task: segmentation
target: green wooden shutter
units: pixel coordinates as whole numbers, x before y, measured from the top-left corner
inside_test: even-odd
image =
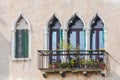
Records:
[[[26,29],[22,30],[16,30],[16,47],[15,54],[15,58],[28,58],[28,30]],[[19,52],[19,51],[20,47],[22,51]],[[21,40],[21,44],[20,46],[20,42]],[[21,36],[21,37],[18,36],[22,35]]]
[[[19,34],[18,30],[16,30],[16,34],[14,35],[16,35],[16,39],[15,44],[16,42],[15,49],[15,58],[18,58],[18,52],[19,40]]]
[[[24,30],[22,30],[22,58],[24,58],[24,44],[25,46],[24,42],[24,38],[25,34],[24,36]]]
[[[27,30],[22,30],[22,57],[24,58],[28,58],[28,30],[26,29]]]
[[[24,41],[25,43],[24,49],[25,53],[24,52],[24,57],[27,57],[28,59],[28,30],[25,30],[24,34],[25,34],[24,38],[25,37]]]

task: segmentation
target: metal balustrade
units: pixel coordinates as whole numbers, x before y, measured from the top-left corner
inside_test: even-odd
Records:
[[[102,71],[107,68],[108,60],[107,56],[107,52],[104,50],[38,50],[38,68],[43,71],[48,72],[56,72],[65,71],[63,72],[67,71],[76,72],[85,71],[89,72],[88,71],[92,72],[90,71]]]

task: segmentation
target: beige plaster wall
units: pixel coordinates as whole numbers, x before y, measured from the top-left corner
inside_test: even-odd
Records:
[[[10,27],[11,25],[9,23],[9,17],[8,19],[9,15],[9,12],[8,14],[9,8],[9,4],[8,6],[9,2],[8,4],[9,0],[7,3],[7,0],[1,1],[3,0],[0,0],[1,4],[0,5],[0,80],[8,80],[9,76],[9,57],[11,53],[10,46],[10,41],[11,43],[10,38],[10,33],[9,29],[10,31]]]
[[[81,73],[77,74],[66,74],[66,78],[61,78],[59,74],[57,74],[49,75],[47,79],[44,79],[41,74],[41,73],[37,68],[37,50],[39,49],[43,49],[43,32],[46,27],[48,19],[54,14],[55,14],[60,21],[62,25],[62,27],[67,27],[67,22],[72,15],[76,12],[77,13],[79,17],[83,19],[85,23],[85,27],[89,27],[90,22],[93,16],[97,13],[99,14],[105,23],[106,35],[105,45],[107,47],[105,48],[108,53],[113,56],[113,58],[109,57],[109,61],[110,65],[108,73],[106,80],[119,80],[120,78],[120,57],[119,59],[120,53],[119,55],[120,49],[120,40],[119,42],[120,36],[119,34],[120,30],[120,22],[119,24],[120,18],[120,1],[118,0],[3,0],[5,1],[1,0],[0,7],[0,31],[1,35],[0,38],[2,38],[0,46],[1,54],[1,55],[6,54],[4,59],[3,57],[1,62],[0,63],[5,66],[4,62],[6,62],[6,64],[9,64],[9,70],[7,66],[1,69],[5,72],[9,72],[9,75],[7,73],[3,75],[7,74],[6,79],[9,76],[9,80],[104,80],[106,79],[98,75],[100,75],[101,74],[94,75],[96,74],[91,74],[87,77],[84,77]],[[13,61],[11,58],[11,31],[12,25],[16,19],[21,13],[28,19],[31,25],[32,29],[32,34],[31,32],[32,37],[31,42],[31,59],[26,61]],[[5,47],[2,47],[1,43],[5,43]],[[0,70],[0,75],[4,74]]]

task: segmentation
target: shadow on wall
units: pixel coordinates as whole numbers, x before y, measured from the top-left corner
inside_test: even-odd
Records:
[[[109,74],[108,72],[108,76],[106,80],[120,80],[120,76],[118,75],[113,71],[112,70]]]
[[[120,80],[120,63],[117,59],[110,55],[109,56],[109,63],[107,76],[107,80]]]
[[[1,27],[6,27],[7,25],[7,24],[4,19],[4,16],[0,16],[0,23]],[[1,6],[0,7],[0,15],[4,15],[6,13],[5,9]]]
[[[0,80],[7,80],[9,77],[9,55],[11,51],[10,50],[10,43],[0,32]]]
[[[6,24],[4,20],[0,17],[0,22],[1,26],[6,27],[7,24]]]

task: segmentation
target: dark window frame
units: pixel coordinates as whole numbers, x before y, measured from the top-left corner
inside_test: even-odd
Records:
[[[49,27],[49,50],[54,50],[52,48],[53,45],[52,45],[52,41],[53,39],[52,39],[52,34],[53,32],[56,32],[57,35],[56,35],[56,39],[57,41],[56,41],[56,49],[60,49],[59,43],[60,44],[60,30],[62,30],[60,29],[61,28],[61,25],[58,19],[54,15],[53,19],[51,21],[52,24],[49,24],[48,28]],[[51,54],[51,56],[49,57],[50,62],[49,63],[52,64],[52,62],[54,62],[54,61],[52,61],[53,59],[52,55],[53,53],[50,53]],[[55,60],[56,62],[60,62],[60,57],[59,56],[56,57],[57,58],[57,60]],[[59,54],[59,52],[56,53]],[[57,26],[56,24],[58,24]],[[56,25],[56,26],[55,25]]]

